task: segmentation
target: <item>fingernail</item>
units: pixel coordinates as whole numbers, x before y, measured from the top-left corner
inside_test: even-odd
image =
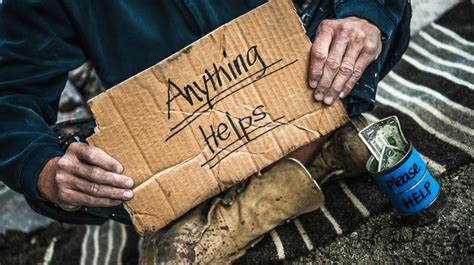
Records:
[[[314,97],[315,97],[315,100],[320,101],[322,101],[324,96],[322,93],[316,93]]]
[[[324,99],[324,103],[328,105],[332,104],[333,98],[332,96],[329,96]]]
[[[340,98],[344,98],[345,94],[344,92],[341,92],[339,95]]]
[[[127,187],[133,187],[134,183],[135,182],[131,179],[127,179],[125,183]]]
[[[132,198],[133,196],[133,192],[130,190],[126,191],[123,193],[123,198],[126,200],[128,200]]]
[[[310,81],[309,84],[311,88],[315,89],[317,87],[318,83],[319,82],[314,81]]]
[[[124,172],[122,171],[124,170],[122,165],[118,165],[116,168],[116,173],[120,174],[120,173]]]

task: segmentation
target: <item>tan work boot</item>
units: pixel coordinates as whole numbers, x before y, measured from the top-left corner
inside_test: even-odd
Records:
[[[319,208],[324,202],[323,193],[302,164],[295,160],[286,159],[280,161],[267,172],[262,175],[258,174],[253,176],[243,185],[238,185],[226,192],[223,197],[214,199],[210,202],[202,204],[184,216],[167,231],[163,233],[152,235],[145,239],[141,260],[141,264],[166,263],[229,263],[244,254],[247,247],[256,242],[266,233],[285,221]]]
[[[350,120],[352,121],[334,132],[334,133],[324,145],[322,149],[312,162],[307,166],[308,170],[315,180],[321,185],[329,180],[338,179],[348,177],[360,176],[367,173],[366,167],[366,163],[370,155],[369,150],[358,136],[358,132],[367,126],[368,122],[364,117],[360,115]]]

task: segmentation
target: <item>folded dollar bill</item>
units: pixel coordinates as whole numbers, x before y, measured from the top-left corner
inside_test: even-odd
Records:
[[[390,116],[380,120],[367,126],[359,132],[359,136],[368,148],[377,161],[381,161],[383,148],[385,145],[390,146],[396,147],[399,149],[404,150],[405,154],[408,150],[409,144],[404,135],[401,128],[398,118],[395,116]]]
[[[406,154],[408,152],[396,146],[388,145],[383,145],[381,159],[379,160],[378,169],[379,172],[390,168],[394,166],[400,162],[404,157]]]

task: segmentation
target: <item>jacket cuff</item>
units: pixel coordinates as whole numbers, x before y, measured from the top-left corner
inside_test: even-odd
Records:
[[[337,18],[343,18],[351,16],[359,17],[367,20],[378,27],[382,33],[382,40],[390,39],[392,35],[395,30],[397,25],[394,21],[389,15],[381,4],[376,0],[350,0],[346,1],[336,1],[334,8],[335,13]]]
[[[62,156],[63,153],[58,145],[40,145],[35,148],[25,159],[22,164],[19,173],[19,188],[22,194],[27,197],[34,200],[39,200],[46,201],[40,194],[37,188],[37,180],[40,173],[46,164],[49,160],[55,157]]]

